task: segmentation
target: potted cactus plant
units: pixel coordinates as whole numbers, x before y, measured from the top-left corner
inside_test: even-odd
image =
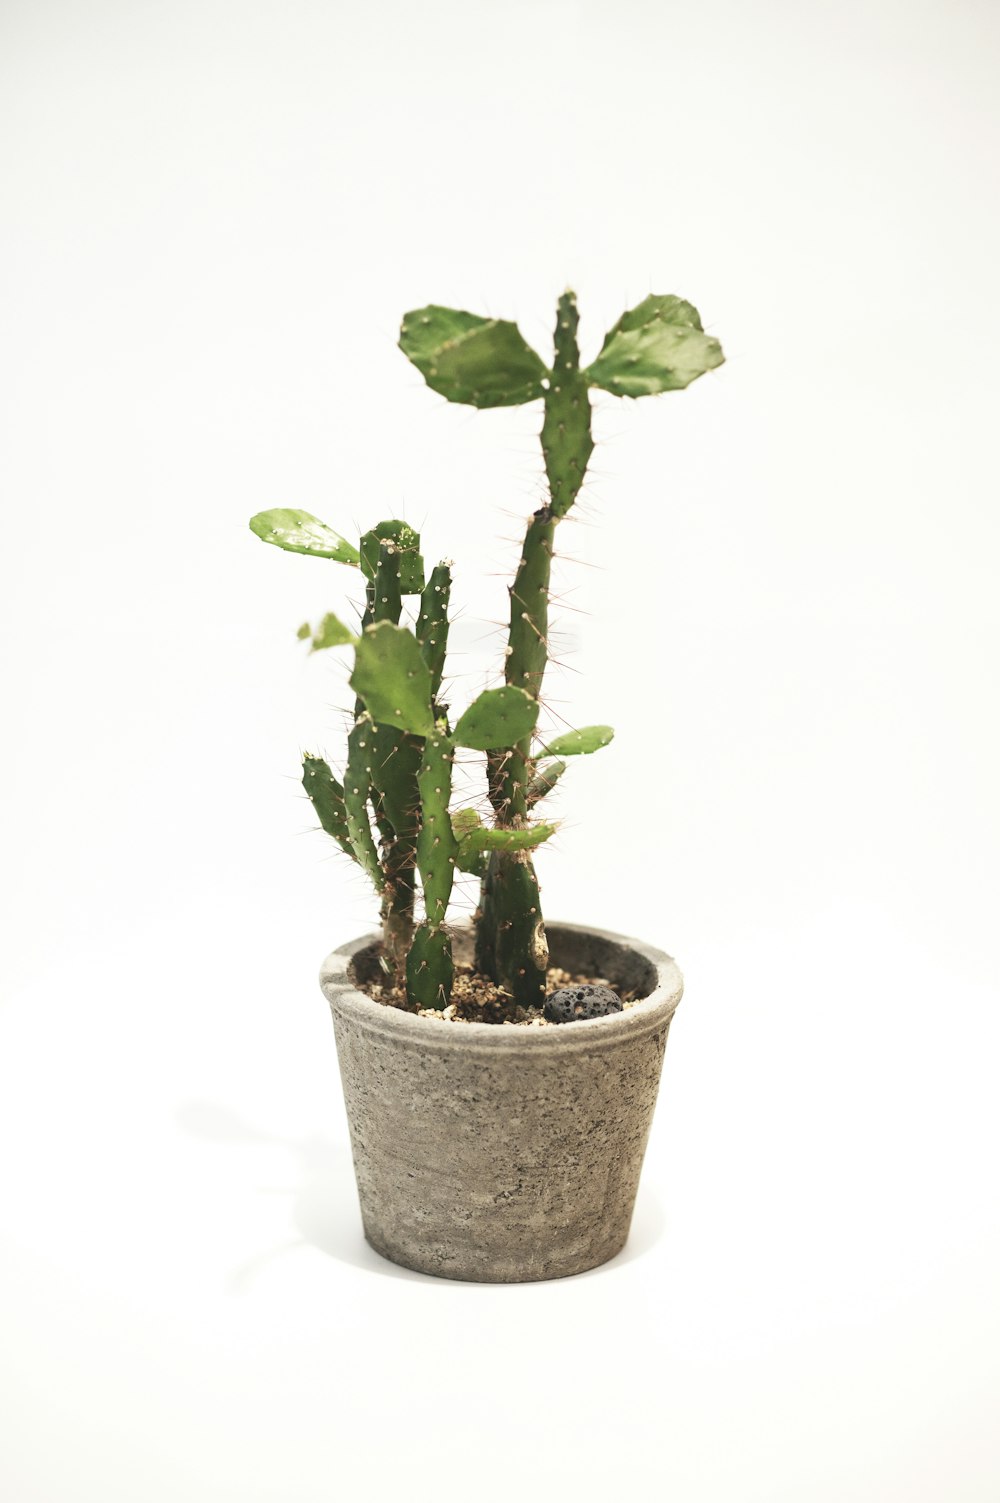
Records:
[[[529,520],[510,596],[510,621],[502,681],[458,708],[445,700],[451,566],[443,562],[426,572],[418,534],[397,518],[375,524],[355,545],[307,512],[282,509],[258,513],[249,525],[268,544],[345,565],[363,581],[364,601],[358,630],[332,614],[298,632],[315,650],[346,649],[356,703],[340,779],[321,756],[305,756],[302,782],[321,826],[370,879],[381,907],[381,930],[333,951],[320,976],[333,1016],[365,1233],[378,1252],[413,1269],[455,1278],[502,1282],[557,1277],[591,1268],[614,1255],[626,1239],[657,1091],[667,1031],[683,985],[672,959],[642,942],[582,926],[544,923],[533,855],[555,831],[544,802],[572,759],[609,745],[610,726],[586,726],[539,745],[535,735],[548,653],[550,572],[559,524],[576,502],[592,451],[591,388],[633,398],[684,388],[724,359],[691,304],[675,296],[651,296],[617,320],[592,364],[580,366],[576,297],[569,291],[559,299],[551,368],[526,342],[515,324],[434,305],[403,318],[399,347],[440,396],[480,408],[542,403],[541,447],[550,494]],[[459,749],[481,762],[483,799],[456,809],[452,794],[453,765]],[[448,921],[456,871],[480,881],[480,902],[471,923]]]

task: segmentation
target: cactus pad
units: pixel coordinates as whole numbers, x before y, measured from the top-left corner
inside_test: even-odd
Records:
[[[538,702],[522,689],[509,685],[500,688],[484,691],[468,708],[460,718],[454,730],[454,740],[461,746],[479,750],[514,746],[517,742],[530,735],[537,720]]]
[[[614,731],[612,727],[604,725],[596,725],[570,731],[557,737],[545,746],[539,755],[561,757],[590,754],[610,744],[614,737]]]
[[[287,551],[330,559],[355,566],[360,564],[360,553],[345,539],[307,511],[279,508],[258,513],[250,519],[249,528],[262,540]]]
[[[720,342],[704,333],[700,317],[693,305],[677,297],[652,295],[623,315],[608,333],[598,357],[584,373],[588,381],[617,395],[637,398],[644,395],[683,389],[700,376],[725,362]]]
[[[526,828],[492,827],[480,827],[467,830],[458,838],[462,869],[466,871],[465,861],[482,854],[496,851],[508,853],[533,849],[545,842],[556,832],[557,826],[551,823],[540,823]]]
[[[543,382],[548,373],[539,356],[527,344],[514,322],[488,319],[458,310],[433,305],[405,314],[401,327],[399,347],[419,370],[430,387],[451,401],[484,408],[523,404],[543,396]]]
[[[354,669],[350,679],[351,686],[363,701],[373,719],[415,735],[426,736],[434,727],[431,705],[431,676],[412,631],[388,621],[380,621],[366,628],[357,642]]]

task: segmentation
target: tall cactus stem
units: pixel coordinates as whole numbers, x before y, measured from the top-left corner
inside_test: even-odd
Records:
[[[580,371],[577,339],[578,315],[574,293],[568,291],[559,299],[554,339],[555,359],[547,391],[541,440],[550,492],[549,502],[530,519],[516,576],[510,591],[511,606],[506,669],[506,680],[539,698],[548,658],[548,610],[555,527],[573,504],[580,489],[593,448],[588,387]],[[477,964],[521,1005],[539,1005],[544,996],[547,956],[538,885],[529,853],[492,852],[482,888],[477,936]],[[499,826],[520,827],[527,821],[530,785],[534,774],[530,736],[512,748],[492,752],[489,759],[489,792]]]

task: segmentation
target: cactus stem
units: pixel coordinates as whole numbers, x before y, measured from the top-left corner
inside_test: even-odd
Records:
[[[549,655],[548,612],[555,526],[576,501],[592,449],[588,385],[580,369],[576,333],[578,318],[574,294],[567,292],[558,300],[553,373],[544,394],[545,415],[540,439],[550,491],[550,501],[530,519],[514,584],[510,588],[511,610],[505,674],[508,683],[522,688],[538,699]],[[477,944],[477,964],[520,1003],[539,1004],[544,992],[547,955],[537,881],[528,851],[515,852],[492,851],[482,889]],[[488,768],[488,790],[498,826],[518,828],[528,824],[529,790],[534,774],[530,736],[502,754],[490,753]]]

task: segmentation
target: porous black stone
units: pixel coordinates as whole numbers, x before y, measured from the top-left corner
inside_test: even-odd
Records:
[[[622,1002],[615,992],[606,986],[591,984],[583,984],[558,989],[546,998],[543,1008],[543,1016],[550,1022],[559,1024],[605,1016],[622,1010]]]

